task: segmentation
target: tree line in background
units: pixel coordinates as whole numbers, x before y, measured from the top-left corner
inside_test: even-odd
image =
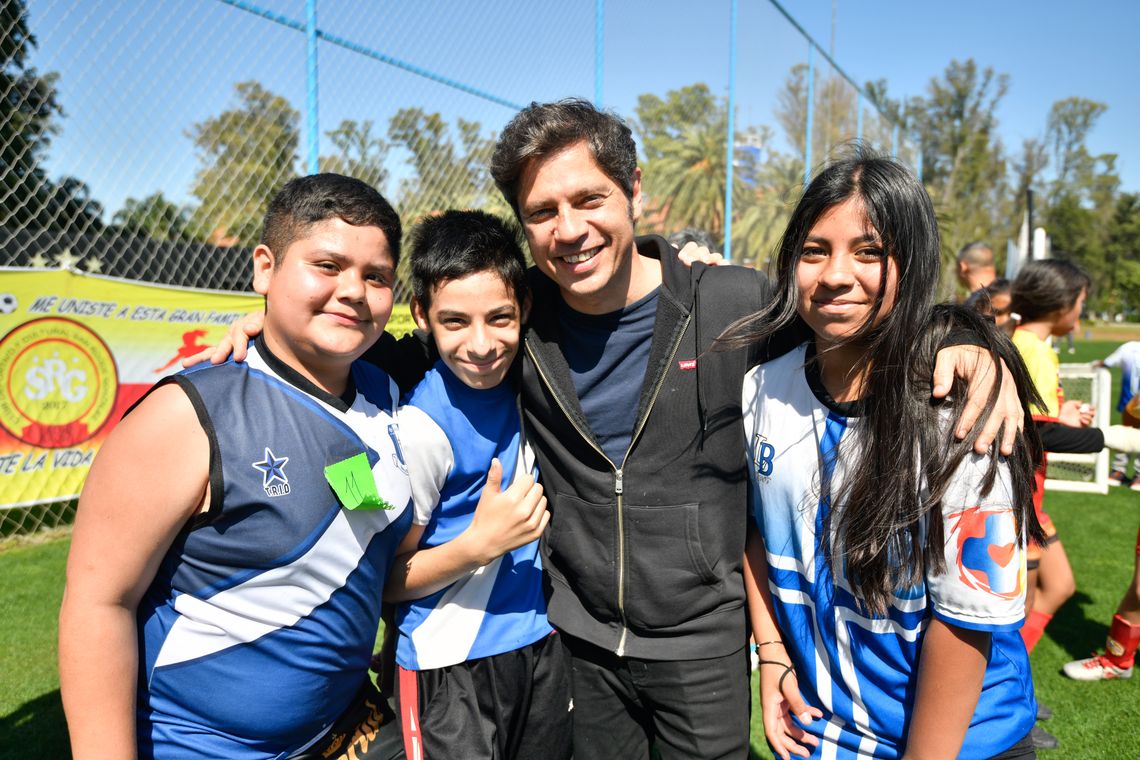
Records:
[[[1087,139],[1108,106],[1076,96],[1053,103],[1041,135],[1011,150],[998,137],[996,112],[1009,87],[1008,77],[970,61],[954,61],[918,96],[893,100],[883,79],[866,85],[872,108],[865,111],[864,142],[889,149],[893,122],[921,152],[924,182],[934,201],[943,235],[947,271],[959,246],[979,238],[990,241],[1001,258],[1007,239],[1015,239],[1026,207],[1027,189],[1035,194],[1035,223],[1049,231],[1054,256],[1070,257],[1092,275],[1091,309],[1112,311],[1140,311],[1140,194],[1121,191],[1113,154],[1091,154]],[[40,74],[27,63],[35,41],[28,28],[22,2],[0,3],[0,79],[0,123],[0,226],[140,234],[159,240],[197,240],[222,245],[254,244],[269,195],[299,171],[300,114],[287,100],[252,80],[236,84],[233,106],[186,129],[198,159],[190,207],[179,206],[160,191],[141,198],[128,198],[107,224],[86,183],[74,177],[48,178],[41,167],[65,112],[57,97],[55,73]],[[487,171],[495,137],[478,122],[459,119],[450,125],[441,115],[412,107],[397,110],[384,129],[371,120],[346,120],[324,134],[333,150],[320,158],[320,169],[353,175],[389,191],[405,221],[445,208],[479,208],[510,216]],[[802,184],[809,91],[814,92],[813,163],[820,164],[856,135],[857,93],[841,78],[818,74],[809,88],[807,66],[797,65],[790,70],[777,97],[773,125],[742,125],[734,135],[732,252],[736,261],[763,267],[775,249]],[[701,82],[665,93],[640,95],[630,122],[641,148],[646,209],[639,230],[666,233],[693,226],[724,241],[727,103]],[[944,297],[952,294],[954,277],[946,276]],[[394,172],[394,152],[407,166]],[[776,128],[782,134],[784,150],[776,148]]]
[[[29,57],[37,43],[28,26],[24,2],[0,1],[0,226],[20,227],[69,226],[75,223],[98,223],[103,211],[102,206],[90,196],[90,188],[82,181],[70,175],[50,180],[42,169],[42,160],[65,112],[57,97],[57,73],[40,74],[29,63]]]
[[[1082,97],[1071,97],[1053,103],[1040,138],[1027,139],[1015,152],[1008,149],[997,134],[997,110],[1008,89],[1008,77],[968,61],[952,61],[943,73],[930,81],[925,94],[902,101],[890,99],[885,80],[869,83],[865,91],[887,119],[866,118],[863,141],[884,150],[891,144],[891,121],[921,149],[923,181],[935,204],[944,243],[943,297],[951,297],[956,281],[951,274],[957,249],[971,241],[988,240],[1002,260],[1007,240],[1016,240],[1026,209],[1027,190],[1033,190],[1035,226],[1044,226],[1051,238],[1053,256],[1071,259],[1088,271],[1094,282],[1089,308],[1114,312],[1140,310],[1140,193],[1121,192],[1115,154],[1091,154],[1087,139],[1108,106]],[[661,231],[698,226],[723,240],[723,208],[726,182],[724,138],[728,105],[701,83],[667,93],[666,97],[640,96],[633,123],[644,152],[644,185],[649,197],[648,227]],[[789,151],[772,148],[773,131],[766,125],[746,127],[735,134],[732,247],[735,259],[763,267],[775,249],[802,184],[807,129],[808,68],[802,64],[791,69],[779,93],[774,115]],[[857,93],[839,77],[820,77],[814,84],[812,154],[820,163],[844,147],[856,133]]]

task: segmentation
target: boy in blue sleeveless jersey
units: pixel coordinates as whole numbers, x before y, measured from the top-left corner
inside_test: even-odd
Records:
[[[401,231],[397,214],[377,191],[356,179],[326,174],[291,180],[270,202],[260,245],[253,252],[253,285],[266,299],[264,335],[251,347],[249,361],[195,369],[162,382],[127,415],[105,443],[87,478],[76,520],[60,622],[61,690],[75,757],[290,758],[320,742],[363,685],[380,612],[380,598],[395,552],[411,521],[411,488],[397,433],[394,385],[384,372],[355,360],[379,338],[391,313]]]
[[[503,759],[570,756],[569,674],[560,640],[547,622],[538,539],[549,520],[540,488],[533,483],[534,460],[524,439],[515,384],[506,380],[519,348],[521,327],[529,307],[525,262],[515,234],[497,218],[477,211],[451,211],[424,221],[415,232],[411,255],[415,321],[433,337],[440,359],[405,400],[400,413],[415,505],[413,525],[402,544],[384,597],[397,603],[400,714],[407,757]]]

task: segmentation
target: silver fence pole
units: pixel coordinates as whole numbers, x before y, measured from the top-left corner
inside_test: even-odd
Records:
[[[307,75],[307,116],[306,120],[307,136],[307,165],[308,175],[316,174],[319,170],[319,140],[318,53],[317,0],[306,0]]]
[[[731,261],[732,239],[732,191],[734,183],[734,154],[735,150],[734,121],[736,102],[736,76],[737,36],[736,32],[737,22],[738,0],[731,0],[730,9],[729,72],[729,84],[726,144],[726,179],[724,213],[724,234],[723,255],[727,261]]]
[[[809,39],[808,66],[807,114],[806,123],[805,146],[804,157],[805,163],[803,179],[803,184],[805,191],[811,179],[812,163],[812,146],[814,99],[814,45]]]

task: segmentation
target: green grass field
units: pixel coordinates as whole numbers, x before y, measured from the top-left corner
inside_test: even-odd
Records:
[[[13,548],[0,555],[0,638],[5,644],[0,650],[0,759],[11,760],[18,758],[65,758],[69,756],[65,725],[59,695],[59,682],[57,670],[57,615],[62,596],[65,562],[69,540],[56,540],[45,544]]]
[[[1078,593],[1059,612],[1031,657],[1039,698],[1054,709],[1056,716],[1045,726],[1061,739],[1061,749],[1042,755],[1049,758],[1110,758],[1114,760],[1140,759],[1140,677],[1127,681],[1078,684],[1059,675],[1061,665],[1102,645],[1112,613],[1131,575],[1134,542],[1140,518],[1140,494],[1115,487],[1108,496],[1056,493],[1047,494],[1046,506],[1055,521],[1077,577]],[[32,545],[14,545],[0,553],[0,691],[0,760],[32,758],[65,758],[69,755],[56,666],[57,611],[61,600],[68,540],[63,538]],[[1104,356],[1116,346],[1117,341],[1081,341],[1076,355],[1063,357],[1063,361],[1085,361]],[[752,743],[755,757],[769,758],[758,716],[754,709]]]

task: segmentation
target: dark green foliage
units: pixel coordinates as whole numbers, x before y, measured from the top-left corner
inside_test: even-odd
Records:
[[[115,213],[112,219],[113,223],[125,232],[144,236],[154,240],[165,241],[189,239],[187,228],[189,212],[168,200],[160,190],[142,199],[127,198],[122,209]]]
[[[92,230],[100,230],[102,206],[90,197],[90,190],[86,183],[74,177],[65,177],[53,182],[44,173],[43,164],[53,136],[59,132],[58,119],[65,115],[56,88],[58,75],[53,72],[41,74],[30,65],[29,58],[37,43],[29,27],[25,0],[0,0],[0,226]]]

